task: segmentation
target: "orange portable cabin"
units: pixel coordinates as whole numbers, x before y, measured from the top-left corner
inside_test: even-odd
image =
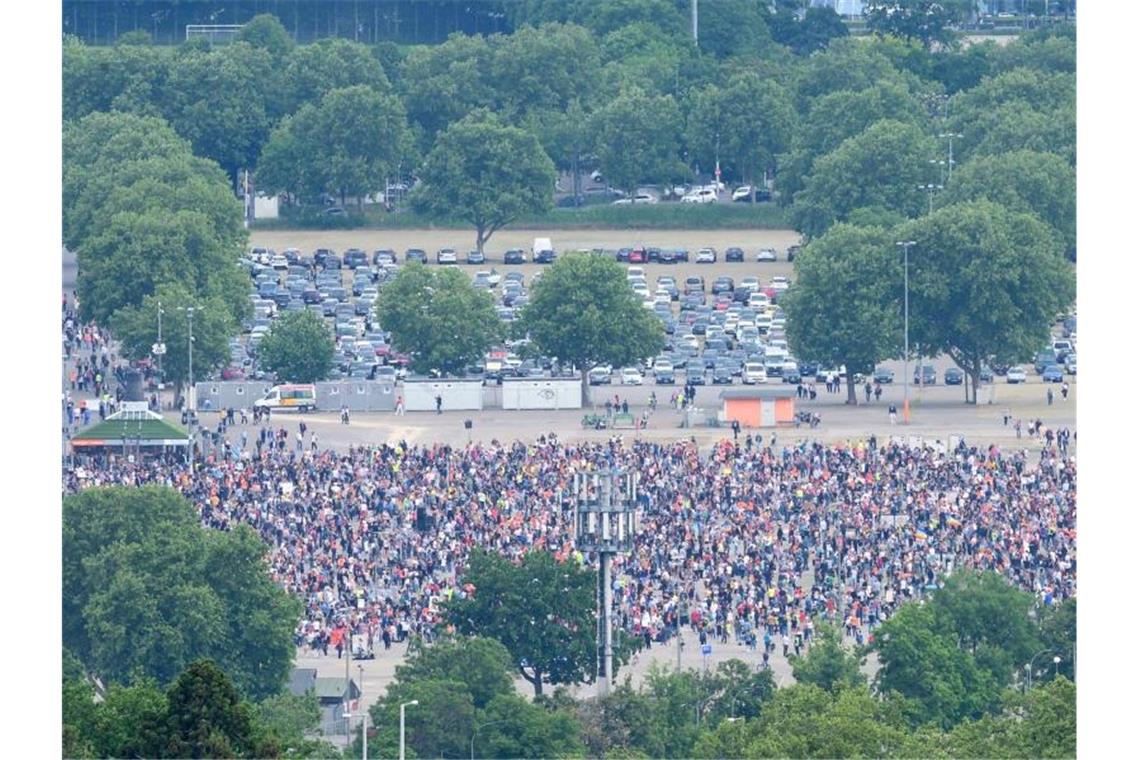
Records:
[[[739,422],[742,427],[770,427],[793,424],[795,417],[794,401],[795,393],[794,386],[786,385],[727,389],[721,392],[720,397],[723,401],[722,417],[725,423]]]

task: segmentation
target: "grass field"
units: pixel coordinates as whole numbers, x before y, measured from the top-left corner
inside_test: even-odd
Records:
[[[567,209],[552,209],[549,213],[521,218],[507,228],[556,227],[566,229],[613,228],[634,229],[781,229],[787,227],[785,208],[773,203],[747,204],[726,202],[706,205],[671,203],[631,206],[616,206],[607,203]],[[278,219],[254,222],[254,230],[307,229],[313,230],[352,229],[472,229],[469,224],[461,220],[433,220],[405,211],[388,214],[377,208],[368,208],[361,212],[350,209],[344,216],[331,217],[318,213],[290,212]]]

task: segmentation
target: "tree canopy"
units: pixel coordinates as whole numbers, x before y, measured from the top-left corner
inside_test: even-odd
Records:
[[[681,133],[681,114],[679,106],[671,95],[651,95],[636,87],[630,89],[597,109],[592,116],[593,143],[601,169],[609,183],[632,194],[639,183],[644,181],[663,182],[685,172],[678,158]]]
[[[603,363],[619,366],[632,364],[655,355],[662,348],[663,332],[659,320],[644,307],[626,283],[623,271],[615,261],[585,254],[564,254],[553,264],[533,290],[531,298],[521,313],[521,323],[539,349],[545,354],[577,366],[582,376],[584,399],[587,395],[586,374],[591,367]]]
[[[902,257],[887,231],[877,228],[864,228],[840,224],[810,243],[795,259],[795,284],[781,301],[787,315],[788,342],[797,356],[831,366],[847,365],[848,404],[856,404],[855,373],[869,374],[878,362],[902,353]]]
[[[442,132],[425,161],[420,173],[421,183],[412,193],[412,206],[421,212],[445,218],[458,218],[470,223],[476,230],[476,248],[480,251],[494,232],[528,213],[539,213],[551,207],[555,175],[553,163],[534,136],[519,128],[502,124],[491,112],[481,110],[468,115]]]
[[[872,209],[916,216],[923,207],[925,199],[916,187],[929,179],[929,159],[936,154],[935,141],[916,126],[892,120],[883,120],[841,143],[836,149],[814,161],[803,191],[797,195],[792,210],[792,220],[795,227],[809,237],[818,236],[834,223],[847,220],[857,209]]]
[[[63,506],[63,565],[64,643],[103,681],[125,683],[137,674],[153,677],[162,685],[170,682],[193,661],[207,656],[221,664],[243,694],[256,698],[275,693],[283,687],[293,660],[292,633],[301,610],[299,601],[289,596],[270,579],[265,562],[266,547],[250,528],[242,525],[232,532],[208,531],[201,527],[193,507],[173,490],[159,487],[113,487],[90,489],[65,498]]]
[[[307,310],[286,313],[272,327],[258,347],[261,366],[272,372],[283,382],[300,383],[312,383],[326,378],[333,363],[334,346],[331,333],[322,318]]]
[[[476,289],[465,273],[455,268],[431,269],[418,263],[401,266],[397,276],[381,288],[375,308],[378,322],[383,329],[391,332],[393,345],[398,351],[411,353],[413,369],[421,373],[437,372],[450,375],[462,375],[466,367],[480,360],[503,336],[504,328],[488,293]]]
[[[976,402],[976,390],[982,365],[1000,362],[1014,363],[1028,359],[1048,338],[1050,324],[1075,299],[1075,273],[1063,254],[1065,245],[1052,228],[1032,215],[1011,211],[987,200],[951,205],[899,229],[900,239],[916,241],[910,252],[910,301],[911,335],[928,353],[945,352],[966,372],[972,382],[966,383],[967,399]]]
[[[536,695],[541,695],[545,684],[570,684],[593,680],[596,660],[594,574],[570,561],[560,563],[548,552],[538,550],[527,553],[517,565],[505,557],[475,549],[463,574],[463,582],[475,586],[472,593],[451,599],[446,605],[448,619],[461,633],[496,638],[510,653],[519,674],[533,686]],[[621,658],[615,652],[615,667]]]

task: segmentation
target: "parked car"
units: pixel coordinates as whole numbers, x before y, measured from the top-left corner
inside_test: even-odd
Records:
[[[447,264],[458,264],[458,259],[457,254],[455,250],[450,248],[442,248],[437,253],[437,263],[442,265]]]
[[[728,247],[725,252],[725,262],[744,262],[744,250],[738,247]]]
[[[1061,364],[1053,364],[1046,367],[1042,373],[1042,382],[1060,383],[1064,381],[1064,370]]]
[[[639,205],[646,204],[654,204],[658,203],[658,198],[650,193],[642,191],[638,191],[630,198],[623,198],[613,201],[613,205],[626,205],[635,204]]]
[[[427,256],[426,251],[419,249],[407,249],[405,253],[405,262],[408,263],[416,262],[426,264],[427,262]]]
[[[956,367],[951,367],[944,371],[944,383],[947,385],[959,385],[963,383],[964,379],[964,374],[962,370]]]
[[[656,385],[671,385],[675,384],[675,373],[673,367],[667,368],[656,368],[654,371],[654,377]]]
[[[484,254],[477,250],[473,250],[466,253],[466,264],[480,265],[486,263],[486,259]]]
[[[522,264],[526,262],[525,250],[516,248],[507,250],[504,254],[504,264]]]
[[[716,191],[710,188],[700,188],[689,193],[681,199],[681,203],[701,204],[714,203],[718,200]]]
[[[873,381],[882,384],[888,384],[893,383],[894,377],[894,371],[887,368],[881,367],[875,369],[872,376]]]
[[[788,247],[786,254],[786,258],[788,262],[793,262],[795,258],[802,250],[802,245],[797,244]]]
[[[588,383],[591,385],[610,385],[612,382],[611,378],[612,368],[608,366],[602,365],[591,369],[588,373]]]
[[[696,255],[696,263],[716,263],[717,259],[717,254],[714,248],[700,248]]]
[[[344,259],[344,263],[345,267],[355,270],[359,267],[368,265],[368,256],[365,251],[357,248],[352,248],[345,252]]]
[[[1027,382],[1027,374],[1024,368],[1018,366],[1016,367],[1010,367],[1006,374],[1006,381],[1010,384],[1019,384]]]
[[[631,367],[626,367],[621,370],[620,377],[620,383],[623,385],[642,385],[643,381],[643,377],[641,373],[637,368]]]
[[[933,365],[923,365],[920,367],[916,366],[914,372],[913,383],[916,385],[937,385],[937,374]]]
[[[705,385],[705,368],[702,366],[687,366],[685,372],[685,379],[688,384],[697,385]]]
[[[396,255],[395,251],[388,249],[380,249],[375,251],[374,250],[372,262],[376,266],[396,265]]]
[[[554,204],[559,208],[574,208],[586,205],[586,197],[583,195],[572,195],[561,198]]]
[[[1075,375],[1077,371],[1077,355],[1074,351],[1067,356],[1064,364],[1066,372],[1070,374]]]
[[[770,248],[762,248],[757,254],[757,262],[777,262],[776,250]]]

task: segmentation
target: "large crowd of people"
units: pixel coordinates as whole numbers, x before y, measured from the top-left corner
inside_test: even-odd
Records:
[[[685,623],[707,637],[771,649],[781,640],[786,650],[810,641],[813,616],[840,622],[846,634],[861,642],[893,609],[937,586],[944,575],[961,566],[996,571],[1049,605],[1075,595],[1075,460],[1050,442],[1038,455],[965,446],[944,452],[873,440],[840,447],[808,443],[779,447],[749,437],[700,450],[693,441],[564,443],[552,434],[534,442],[366,446],[340,452],[309,445],[274,421],[261,422],[252,441],[245,436],[191,468],[182,458],[69,463],[64,472],[65,492],[98,485],[159,483],[177,488],[196,505],[206,526],[225,530],[242,523],[252,526],[269,544],[273,576],[306,604],[296,644],[325,652],[356,640],[361,647],[388,646],[411,635],[433,636],[443,623],[440,602],[472,591],[462,578],[469,551],[478,546],[515,558],[532,549],[547,549],[566,561],[590,563],[573,545],[572,473],[583,469],[617,466],[639,473],[640,527],[631,553],[615,559],[615,617],[628,632],[658,642]]]

